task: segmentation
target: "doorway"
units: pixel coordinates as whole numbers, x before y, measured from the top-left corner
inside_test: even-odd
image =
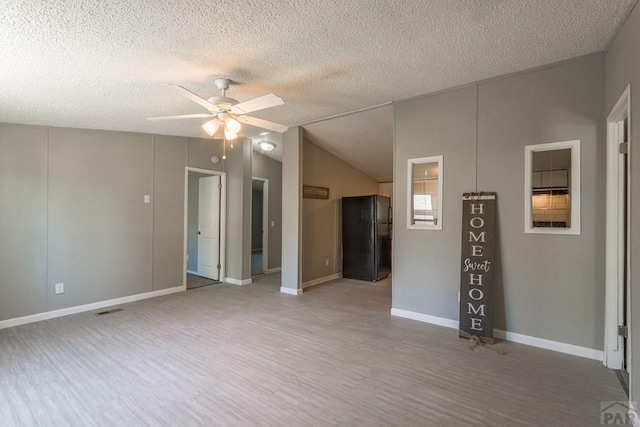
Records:
[[[630,166],[631,134],[630,87],[628,86],[612,110],[607,120],[607,145],[606,250],[605,346],[604,365],[616,370],[628,378],[631,369],[630,350],[631,346],[629,324],[631,308],[630,303],[630,226]]]
[[[252,178],[252,193],[251,216],[251,275],[254,276],[260,274],[264,274],[268,268],[268,180],[260,178]]]
[[[224,280],[225,231],[226,193],[226,173],[188,167],[185,171],[185,213],[184,236],[185,282],[187,289],[191,289],[218,283]]]

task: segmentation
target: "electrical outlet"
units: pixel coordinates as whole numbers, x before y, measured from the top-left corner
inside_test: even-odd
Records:
[[[64,283],[56,283],[55,286],[55,295],[64,293]]]
[[[275,227],[275,221],[272,220],[271,223],[271,227]]]
[[[330,259],[326,258],[325,263],[326,266],[330,265],[329,264],[329,260]]]
[[[150,195],[144,195],[144,203],[148,204],[149,202],[150,204]]]

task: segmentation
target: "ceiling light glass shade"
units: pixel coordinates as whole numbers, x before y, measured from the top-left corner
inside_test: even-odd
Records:
[[[269,141],[261,141],[259,144],[263,151],[272,151],[276,146],[275,144]]]
[[[237,134],[240,131],[241,127],[240,123],[235,119],[233,118],[228,118],[230,119],[226,120],[225,126],[225,130],[228,132]]]
[[[238,137],[238,134],[233,132],[228,132],[230,131],[225,130],[224,135],[225,133],[225,139],[228,140],[232,140]]]
[[[214,119],[209,121],[205,123],[202,127],[205,131],[209,135],[213,137],[214,135],[217,131],[219,126],[218,122]]]

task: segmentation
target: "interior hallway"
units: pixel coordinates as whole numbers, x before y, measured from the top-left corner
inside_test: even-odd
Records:
[[[502,343],[506,357],[480,348],[470,352],[454,330],[390,316],[391,288],[390,278],[374,284],[341,279],[311,288],[300,297],[279,293],[280,275],[263,275],[248,287],[222,284],[123,305],[123,311],[100,316],[86,313],[0,330],[0,415],[3,426],[34,425],[254,425],[397,425],[436,426],[599,425],[600,401],[626,399],[614,373],[595,361],[512,343]]]
[[[218,284],[222,282],[204,277],[189,273],[187,273],[187,281],[186,286],[188,291],[189,290],[205,286],[208,286],[214,284]]]

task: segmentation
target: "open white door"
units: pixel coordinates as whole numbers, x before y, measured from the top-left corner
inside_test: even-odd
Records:
[[[629,158],[631,138],[630,111],[631,94],[629,85],[612,110],[607,121],[607,170],[606,263],[605,329],[605,342],[604,365],[610,368],[630,371],[632,367],[629,322],[631,313],[630,300],[630,220],[631,216],[630,205],[630,167]]]
[[[199,178],[199,198],[198,221],[198,275],[216,280],[220,280],[220,270],[218,267],[220,263],[220,185],[221,180],[219,174],[207,177]]]

